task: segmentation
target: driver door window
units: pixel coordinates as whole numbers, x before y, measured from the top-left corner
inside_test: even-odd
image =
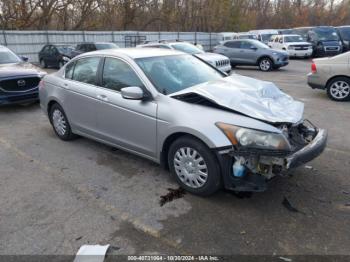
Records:
[[[125,87],[136,86],[143,88],[143,84],[132,68],[126,63],[118,59],[112,58],[106,58],[105,60],[102,77],[102,87],[112,90],[120,92],[121,89]]]

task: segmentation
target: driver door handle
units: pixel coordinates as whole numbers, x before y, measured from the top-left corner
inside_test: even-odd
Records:
[[[107,102],[108,101],[108,97],[105,95],[97,95],[97,98],[103,101]]]

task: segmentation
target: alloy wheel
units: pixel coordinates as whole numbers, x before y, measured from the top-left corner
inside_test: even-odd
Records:
[[[261,59],[260,65],[260,69],[263,71],[269,71],[271,67],[271,62],[267,59],[263,59],[262,61]]]
[[[341,100],[349,96],[350,92],[350,87],[348,83],[344,81],[335,81],[330,87],[330,93],[332,97],[338,100]]]
[[[65,118],[63,114],[60,110],[56,109],[55,109],[52,114],[52,122],[54,127],[56,131],[60,136],[64,136],[66,134],[67,128],[67,123]]]
[[[204,159],[195,149],[188,147],[182,147],[177,150],[174,156],[174,165],[175,171],[177,175],[182,182],[189,187],[194,188],[199,188],[203,186],[206,182],[208,178],[208,169]]]

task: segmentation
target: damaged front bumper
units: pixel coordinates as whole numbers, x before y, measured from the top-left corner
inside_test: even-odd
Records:
[[[308,162],[312,160],[318,156],[323,152],[326,147],[327,143],[327,139],[328,135],[326,130],[320,129],[317,134],[315,138],[309,144],[293,154],[289,156],[285,159],[286,163],[286,168],[288,169],[297,167]]]
[[[327,146],[327,131],[322,129],[315,129],[315,134],[312,140],[306,145],[290,154],[282,155],[276,151],[276,155],[253,152],[248,155],[246,151],[243,155],[233,149],[222,149],[216,152],[221,168],[224,184],[226,189],[237,191],[242,191],[261,192],[267,190],[267,184],[271,179],[277,175],[282,175],[288,172],[288,170],[298,167],[312,160],[321,154]],[[242,161],[243,165],[246,170],[245,174],[240,177],[235,176],[233,166],[236,161]]]

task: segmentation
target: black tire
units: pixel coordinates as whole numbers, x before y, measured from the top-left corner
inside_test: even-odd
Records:
[[[65,141],[67,141],[75,139],[77,136],[71,130],[71,128],[65,113],[61,106],[57,103],[56,103],[51,106],[49,114],[50,123],[52,124],[54,131],[59,138]],[[60,132],[58,127],[55,126],[55,122],[54,115],[56,114],[60,114],[65,122],[65,127],[64,132]]]
[[[349,101],[350,99],[350,78],[344,77],[337,77],[329,81],[329,82],[326,87],[327,91],[327,94],[329,98],[335,101]]]
[[[44,59],[40,59],[40,66],[43,68],[47,68],[48,67],[47,64]]]
[[[272,70],[274,66],[274,65],[273,61],[269,58],[268,57],[264,57],[260,59],[258,65],[260,70],[264,72],[267,72]]]
[[[173,175],[182,188],[191,193],[201,196],[208,196],[213,194],[217,191],[222,187],[222,182],[220,173],[220,169],[217,158],[215,156],[205,144],[198,140],[192,137],[188,136],[183,136],[178,139],[172,143],[169,149],[168,156],[168,163],[170,171]],[[197,164],[206,165],[205,171],[207,175],[206,181],[201,186],[196,188],[189,186],[184,182],[183,182],[175,169],[175,154],[182,148],[192,148],[192,154],[194,154],[194,149],[198,154],[198,159],[202,157],[203,161],[198,162]],[[188,178],[187,183],[191,184],[192,178],[191,182]],[[194,169],[197,167],[193,167]]]

